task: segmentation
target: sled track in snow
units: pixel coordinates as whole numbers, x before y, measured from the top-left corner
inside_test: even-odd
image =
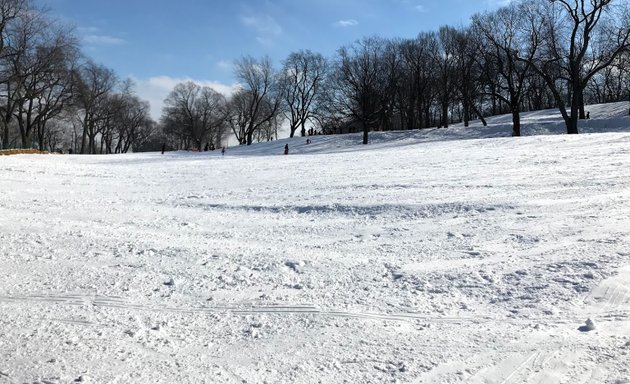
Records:
[[[1,371],[0,372],[0,383],[4,382],[8,382],[14,384],[14,383],[17,384],[18,382],[14,380],[7,374]]]
[[[534,351],[530,354],[526,355],[527,357],[517,366],[502,380],[500,384],[512,384],[528,382],[533,379],[532,375],[542,371],[546,368],[548,362],[553,359],[558,351],[554,350],[540,350],[538,351]]]
[[[609,304],[609,308],[618,307],[624,304],[628,301],[628,289],[620,284],[616,284],[611,287],[610,292],[607,292],[608,300]]]
[[[535,362],[536,358],[541,352],[533,352],[505,378],[501,383],[502,384],[507,384],[512,382],[511,380],[516,377],[516,375],[527,367],[531,366]]]
[[[580,314],[581,318],[565,318],[549,317],[516,319],[512,318],[478,317],[448,317],[436,316],[418,313],[374,313],[325,310],[312,305],[251,305],[190,307],[190,308],[167,306],[137,304],[131,303],[121,297],[92,295],[31,295],[27,296],[0,296],[0,303],[10,304],[31,303],[39,303],[47,305],[62,305],[120,309],[125,310],[152,311],[172,313],[201,314],[230,314],[240,316],[256,314],[308,314],[329,317],[362,319],[367,320],[400,321],[425,321],[435,323],[474,324],[499,322],[517,324],[533,324],[537,322],[558,324],[579,323],[584,321],[583,316],[589,314]],[[591,314],[600,321],[630,321],[630,310],[610,310]]]

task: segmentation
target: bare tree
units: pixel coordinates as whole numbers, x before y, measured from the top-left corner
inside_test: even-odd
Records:
[[[235,65],[235,75],[243,84],[244,96],[238,101],[246,103],[240,105],[243,109],[239,120],[241,125],[238,131],[242,130],[246,144],[251,146],[253,139],[254,133],[259,129],[276,117],[280,109],[281,101],[281,93],[279,88],[277,76],[273,68],[270,58],[266,56],[259,60],[246,56],[237,61]]]
[[[451,31],[452,36],[450,40],[454,57],[454,89],[455,87],[454,99],[458,99],[461,109],[458,115],[463,122],[465,127],[469,126],[473,111],[477,111],[475,104],[475,99],[479,92],[479,88],[477,59],[480,42],[479,40],[470,28],[459,28]]]
[[[567,127],[567,134],[578,134],[578,118],[584,118],[584,105],[583,92],[591,78],[612,63],[618,55],[630,48],[630,27],[627,21],[629,16],[627,5],[614,7],[611,0],[541,0],[528,12],[530,18],[541,18],[544,29],[530,31],[533,44],[538,44],[542,46],[537,55],[531,59],[519,55],[519,59],[529,62],[536,71],[542,76],[553,93]],[[568,107],[562,95],[561,85],[566,85],[568,92]]]
[[[253,131],[252,138],[252,142],[269,141],[273,136],[277,137],[277,132],[280,121],[277,113],[273,115],[273,109],[277,108],[273,103],[266,99],[261,100],[256,116],[251,114],[251,107],[254,102],[254,95],[250,92],[240,88],[232,97],[227,104],[226,113],[226,124],[231,130],[233,134],[241,145],[248,143],[248,127],[253,126],[258,127]],[[269,118],[270,114],[274,116]]]
[[[402,125],[410,129],[427,127],[433,125],[431,108],[435,100],[434,83],[434,75],[432,61],[432,51],[437,50],[437,42],[433,34],[422,33],[415,39],[401,42],[399,46],[402,60],[401,67],[401,77],[398,88],[399,109],[401,114]]]
[[[41,150],[47,150],[51,152],[61,150],[65,147],[63,146],[69,144],[64,141],[68,138],[68,127],[66,123],[61,119],[53,119],[48,122],[48,126],[44,133],[43,142],[45,147]]]
[[[225,133],[225,111],[226,99],[224,96],[213,89],[208,87],[202,87],[199,99],[198,99],[196,107],[198,111],[201,124],[205,133],[205,139],[208,140],[212,147],[219,146]]]
[[[108,102],[111,117],[103,130],[102,142],[105,146],[105,153],[125,153],[141,146],[152,136],[155,126],[155,124],[149,116],[150,107],[148,102],[140,100],[140,98],[134,94],[131,80],[124,81],[122,92],[111,95]]]
[[[378,123],[376,129],[386,131],[394,129],[394,116],[398,111],[396,110],[397,106],[396,97],[398,93],[398,89],[402,76],[402,56],[398,47],[402,40],[396,39],[385,40],[385,45],[382,52],[381,57],[382,76],[381,99],[382,107]]]
[[[457,29],[443,25],[440,29],[437,35],[438,50],[431,52],[434,54],[433,61],[436,71],[437,79],[437,85],[436,89],[437,93],[441,119],[440,126],[446,128],[449,124],[449,107],[453,102],[455,92],[456,62],[456,43]]]
[[[80,117],[80,122],[82,130],[80,152],[81,154],[92,153],[96,153],[96,138],[104,124],[111,116],[111,111],[107,105],[109,98],[113,92],[117,82],[117,78],[114,72],[110,69],[104,66],[96,64],[91,61],[87,61],[75,74],[75,106]]]
[[[385,100],[388,84],[387,77],[388,75],[383,57],[387,44],[385,40],[373,37],[360,40],[347,47],[343,47],[338,50],[338,62],[334,77],[335,92],[331,93],[335,100],[336,108],[353,120],[361,124],[363,135],[363,144],[368,144],[368,134],[378,123],[383,114],[387,104]]]
[[[325,78],[328,66],[327,61],[322,55],[306,50],[291,53],[285,61],[280,77],[281,88],[285,107],[285,114],[289,122],[290,133],[290,137],[293,137],[296,130],[301,126],[301,135],[305,137],[306,133],[305,125],[307,121],[314,117],[315,110],[314,105]]]
[[[162,114],[162,124],[171,128],[172,133],[177,132],[176,126],[182,127],[180,134],[184,137],[182,141],[187,142],[186,137],[190,139],[195,147],[201,148],[204,142],[210,141],[214,146],[223,134],[225,115],[225,97],[209,87],[204,87],[189,81],[189,82],[177,84],[165,100],[165,107]]]
[[[630,95],[628,92],[630,92],[630,52],[626,52],[617,57],[612,64],[593,77],[586,90],[585,100],[591,103],[599,103],[616,102],[626,100]]]
[[[57,27],[56,21],[45,18],[42,14],[32,12],[22,17],[19,27],[23,36],[19,54],[13,56],[11,60],[14,72],[14,78],[18,79],[16,90],[12,95],[15,106],[13,113],[18,123],[23,148],[27,148],[33,146],[33,135],[37,138],[39,147],[42,151],[45,145],[44,140],[47,122],[62,113],[67,104],[73,99],[73,75],[77,61],[78,54],[78,44],[71,32],[62,27]]]
[[[489,89],[491,96],[500,98],[509,106],[512,116],[513,129],[512,136],[521,136],[520,112],[528,77],[532,75],[531,62],[538,49],[538,42],[529,38],[526,31],[538,30],[543,26],[534,24],[537,20],[524,18],[524,4],[511,4],[495,12],[473,16],[473,29],[481,38],[480,52],[482,67],[487,71],[491,68],[497,76],[495,84]],[[527,60],[517,60],[519,54]],[[487,74],[487,78],[491,79],[493,75]]]
[[[236,138],[239,144],[247,144],[247,133],[246,131],[249,124],[249,107],[252,103],[251,98],[251,94],[243,89],[240,89],[235,92],[227,103],[225,115],[227,124]]]
[[[7,149],[10,144],[10,125],[15,107],[13,95],[19,88],[18,84],[19,80],[15,74],[12,63],[16,55],[20,54],[19,46],[23,46],[21,36],[18,32],[20,28],[15,27],[20,18],[33,11],[30,1],[24,0],[0,0],[0,85],[1,89],[0,96],[0,127],[2,131],[0,136],[2,148]]]

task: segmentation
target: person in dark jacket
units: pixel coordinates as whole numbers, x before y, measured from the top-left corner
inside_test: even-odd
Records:
[[[288,144],[285,144],[284,150],[284,154],[287,155],[288,155],[289,151],[289,147]]]

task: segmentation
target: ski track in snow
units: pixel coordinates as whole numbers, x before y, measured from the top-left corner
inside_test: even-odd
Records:
[[[228,150],[226,157],[216,153],[137,154],[116,156],[45,156],[23,155],[0,158],[0,383],[66,383],[78,380],[100,383],[237,383],[246,382],[301,383],[620,383],[630,380],[630,135],[626,104],[591,107],[592,118],[582,130],[608,133],[507,138],[509,127],[500,125],[502,117],[486,128],[373,133],[369,147],[356,146],[359,135],[317,137],[307,146],[298,138]],[[558,129],[557,118],[544,111],[528,115],[525,133],[550,133]],[[579,331],[589,317],[596,326],[591,332]],[[291,145],[291,156],[278,155],[287,141]]]
[[[490,316],[467,317],[463,316],[453,317],[435,316],[419,313],[372,313],[323,310],[313,305],[295,305],[291,306],[273,305],[254,305],[248,304],[231,306],[183,307],[167,307],[146,305],[129,302],[119,297],[64,295],[51,296],[45,295],[33,295],[31,296],[0,296],[0,303],[23,303],[28,302],[67,306],[115,308],[126,310],[150,311],[172,313],[241,315],[262,314],[310,314],[314,315],[346,318],[369,319],[393,321],[412,321],[416,320],[429,321],[433,323],[440,322],[464,324],[469,323],[494,323],[529,324],[536,321],[544,321],[547,325],[554,324],[568,324],[578,322],[583,318],[590,317],[596,317],[602,322],[621,321],[630,321],[630,310],[621,304],[627,304],[626,300],[621,303],[616,295],[610,296],[614,301],[607,302],[606,310],[597,309],[587,312],[583,312],[573,318],[547,317],[521,319],[515,318],[494,318]],[[89,322],[55,319],[59,321],[64,321],[87,325],[94,324]],[[627,289],[617,285],[614,289]]]

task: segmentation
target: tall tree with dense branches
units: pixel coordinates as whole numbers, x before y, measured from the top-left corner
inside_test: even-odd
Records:
[[[335,85],[337,92],[331,93],[337,97],[337,109],[343,111],[349,117],[361,125],[363,133],[363,144],[368,144],[368,132],[374,127],[382,116],[388,101],[383,99],[386,92],[387,83],[387,70],[384,58],[386,43],[383,39],[373,37],[360,40],[349,46],[340,48],[338,52],[339,57],[335,74]]]
[[[256,131],[272,121],[277,115],[280,109],[282,97],[279,87],[277,74],[274,69],[270,58],[266,56],[259,60],[250,56],[246,56],[235,62],[235,75],[243,83],[243,90],[242,94],[248,96],[241,99],[245,103],[242,118],[244,138],[247,145],[251,145]]]
[[[539,47],[537,40],[532,45],[532,40],[528,38],[526,31],[540,29],[540,25],[526,24],[537,20],[522,18],[524,4],[512,4],[494,12],[481,15],[474,15],[473,20],[473,31],[480,36],[481,42],[480,57],[484,70],[492,70],[496,75],[496,84],[490,88],[491,96],[501,98],[509,107],[512,115],[513,131],[513,136],[521,136],[521,131],[520,115],[522,102],[525,94],[528,77],[532,75],[531,62]],[[518,54],[523,56],[526,60],[518,60]],[[492,77],[488,74],[487,79]]]
[[[284,62],[284,66],[280,76],[280,80],[282,96],[284,100],[285,114],[289,123],[290,137],[294,137],[295,131],[300,127],[302,136],[306,136],[306,123],[314,117],[317,97],[321,90],[325,78],[328,65],[326,59],[320,54],[305,50],[291,53]]]
[[[13,113],[16,106],[13,96],[19,89],[19,80],[13,70],[12,62],[19,53],[18,47],[22,41],[14,25],[18,21],[20,17],[33,11],[30,1],[26,0],[0,0],[0,111],[0,127],[1,131],[0,140],[3,149],[9,148],[9,125],[13,117]]]
[[[526,9],[525,17],[536,20],[532,25],[544,25],[541,29],[532,28],[529,32],[533,45],[540,45],[542,49],[534,57],[530,58],[519,55],[519,59],[530,63],[535,71],[542,76],[553,93],[567,127],[567,134],[578,134],[578,118],[584,118],[584,91],[592,77],[611,64],[622,53],[630,49],[630,30],[628,5],[624,3],[616,3],[611,0],[538,0]],[[566,84],[569,92],[568,107],[563,97],[559,84]]]

